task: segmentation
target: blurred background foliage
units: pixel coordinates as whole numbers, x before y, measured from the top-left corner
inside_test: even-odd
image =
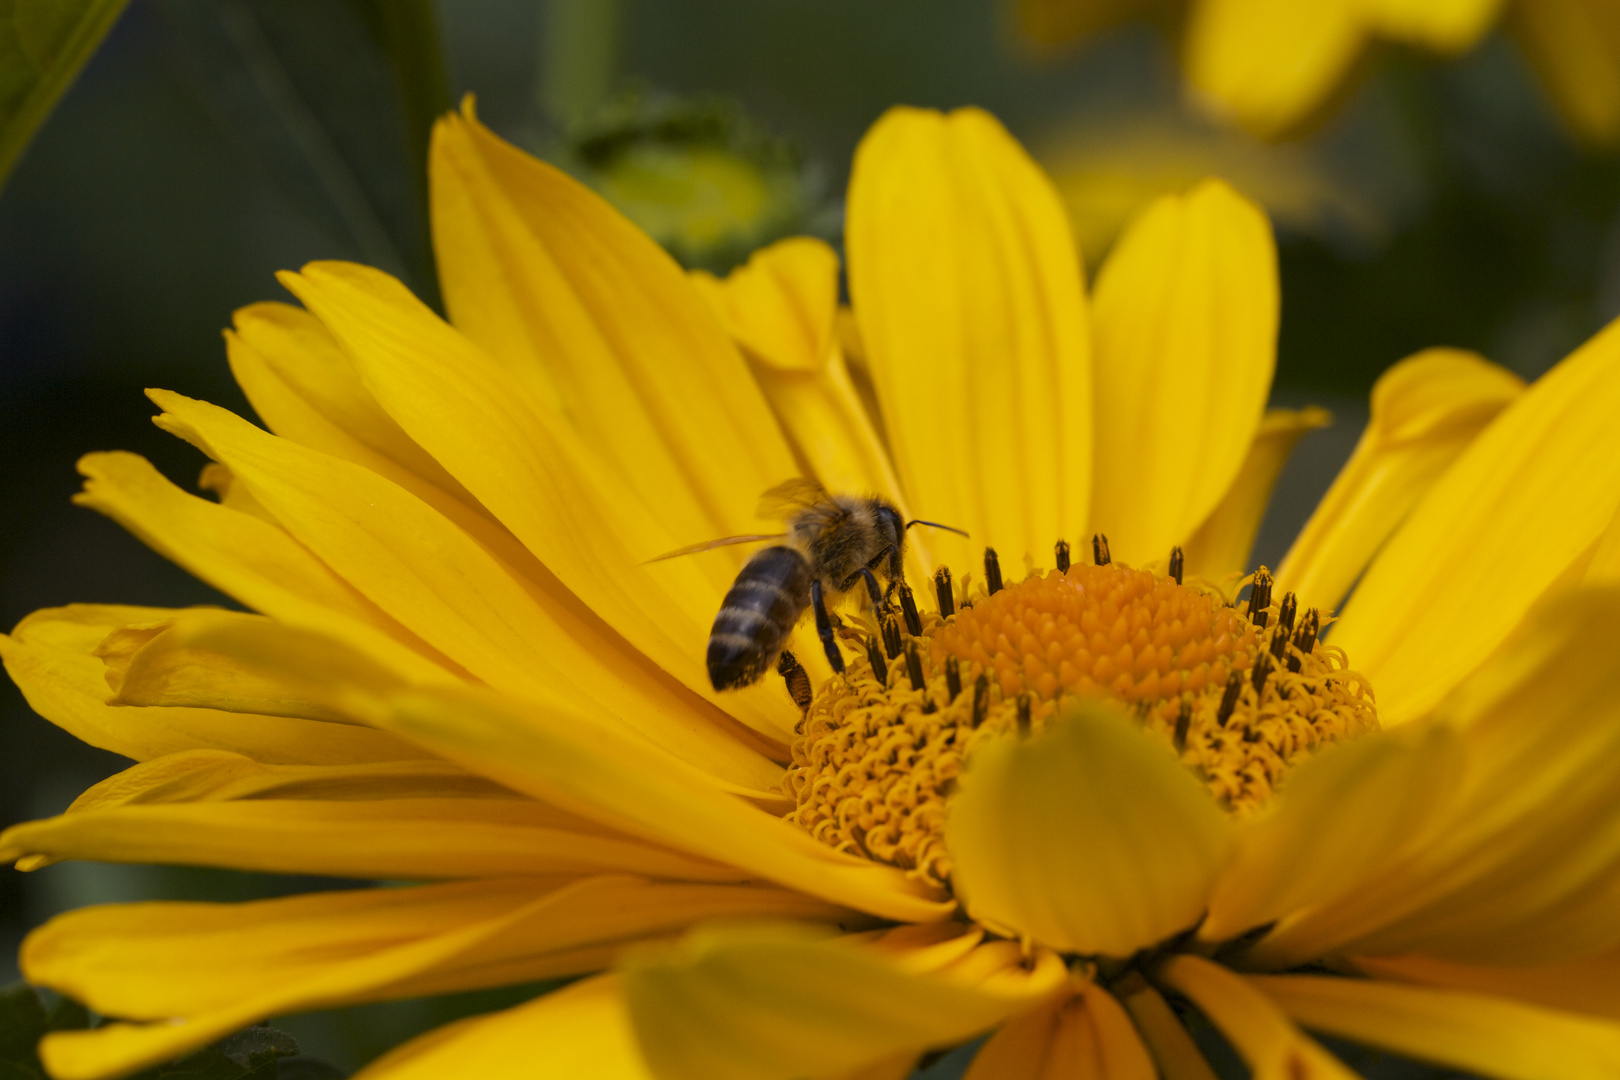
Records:
[[[225,367],[219,332],[234,307],[280,294],[271,273],[317,258],[357,259],[384,268],[436,303],[423,168],[431,119],[467,92],[495,131],[571,170],[608,196],[687,264],[723,271],[760,244],[795,231],[838,239],[843,188],[856,140],[887,105],[981,105],[997,113],[1053,173],[1092,272],[1127,216],[1152,196],[1218,173],[1267,206],[1278,229],[1284,297],[1276,401],[1328,403],[1340,423],[1307,439],[1285,476],[1254,558],[1273,562],[1356,439],[1371,382],[1388,364],[1427,345],[1465,346],[1533,378],[1620,311],[1620,163],[1599,145],[1572,139],[1516,40],[1498,30],[1446,63],[1395,43],[1375,46],[1309,129],[1272,144],[1218,124],[1188,104],[1170,34],[1154,23],[1123,20],[1056,51],[1023,35],[1011,1],[981,0],[166,0],[78,4],[83,23],[63,22],[75,4],[0,0],[0,145],[0,168],[17,159],[0,196],[0,623],[10,626],[33,608],[80,600],[167,605],[225,602],[92,513],[70,507],[76,457],[89,450],[132,448],[185,484],[202,464],[193,451],[152,428],[141,387],[160,386],[247,411]],[[10,964],[23,929],[68,906],[154,896],[237,899],[347,884],[166,868],[62,864],[28,876],[0,871],[0,969]],[[0,693],[0,825],[56,812],[122,760],[79,744],[33,715],[9,682]],[[279,1022],[319,1054],[349,1069],[428,1024],[514,1000],[526,990],[354,1009]]]

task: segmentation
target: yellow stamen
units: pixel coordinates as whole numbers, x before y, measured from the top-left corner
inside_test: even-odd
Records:
[[[789,818],[829,845],[902,867],[938,884],[948,882],[951,862],[942,842],[946,803],[964,761],[980,741],[1038,731],[1056,712],[1054,701],[1063,694],[1112,698],[1130,707],[1233,813],[1247,813],[1265,802],[1292,762],[1318,744],[1353,736],[1378,727],[1371,688],[1348,667],[1342,651],[1317,642],[1318,618],[1314,610],[1299,618],[1292,595],[1272,604],[1267,577],[1257,574],[1257,601],[1247,615],[1210,590],[1111,562],[1052,571],[977,597],[958,613],[920,615],[921,634],[904,642],[901,662],[881,664],[882,643],[865,650],[879,659],[883,677],[858,649],[845,675],[828,680],[817,692],[799,728],[785,789],[798,803]]]

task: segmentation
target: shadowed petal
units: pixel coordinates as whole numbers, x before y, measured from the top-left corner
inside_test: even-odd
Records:
[[[1330,413],[1314,406],[1299,410],[1271,409],[1264,415],[1235,479],[1218,505],[1185,545],[1185,573],[1216,581],[1243,574],[1278,476],[1288,461],[1298,440],[1307,432],[1328,426],[1333,420]]]
[[[1039,951],[1027,970],[1020,949],[1010,941],[984,945],[949,967],[931,972],[918,971],[880,950],[784,928],[738,927],[696,931],[676,949],[631,960],[622,975],[632,1022],[652,1071],[666,1080],[782,1080],[834,1074],[899,1054],[962,1041],[1050,993],[1068,976],[1061,961],[1051,952]]]
[[[1277,1005],[1244,978],[1206,959],[1183,953],[1166,960],[1158,969],[1157,978],[1169,987],[1187,996],[1216,1026],[1251,1069],[1254,1080],[1358,1080],[1355,1074],[1290,1022]]]
[[[1376,981],[1315,976],[1260,976],[1247,979],[1298,1022],[1322,1032],[1437,1064],[1508,1080],[1601,1080],[1620,1074],[1620,1024],[1572,1015],[1477,994],[1398,985]]]

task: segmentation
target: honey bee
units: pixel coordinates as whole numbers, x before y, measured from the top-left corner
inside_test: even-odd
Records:
[[[725,545],[773,540],[780,541],[755,553],[742,568],[723,601],[710,633],[705,661],[715,690],[737,689],[753,684],[768,670],[807,607],[813,610],[816,628],[831,667],[840,674],[845,668],[826,603],[864,581],[874,609],[881,610],[903,578],[905,531],[918,524],[962,532],[945,525],[918,520],[904,522],[897,508],[883,498],[830,494],[813,481],[797,477],[770,489],[761,500],[759,516],[784,519],[785,532],[727,537],[679,549],[651,561],[697,553]],[[879,587],[877,570],[887,578],[887,588]]]

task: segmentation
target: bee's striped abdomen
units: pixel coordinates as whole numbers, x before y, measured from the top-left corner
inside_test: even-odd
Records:
[[[726,597],[712,627],[706,661],[714,689],[721,690],[744,686],[755,682],[769,667],[809,601],[810,570],[803,556],[791,547],[775,546],[758,551],[744,566]]]

